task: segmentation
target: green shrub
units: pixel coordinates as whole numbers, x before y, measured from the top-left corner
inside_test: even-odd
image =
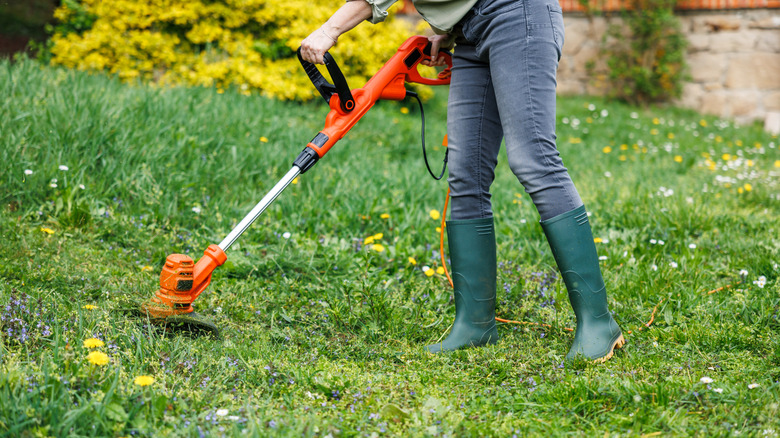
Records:
[[[634,104],[643,104],[668,101],[681,95],[685,72],[685,52],[687,41],[682,33],[679,19],[674,14],[675,0],[631,0],[630,7],[622,13],[623,19],[621,24],[611,24],[606,35],[603,52],[607,59],[610,80],[614,86],[610,88],[609,96]]]
[[[255,91],[268,96],[285,99],[305,99],[313,97],[316,92],[300,69],[295,53],[300,41],[322,24],[341,3],[329,0],[292,0],[283,2],[263,0],[64,0],[55,13],[58,22],[48,48],[52,64],[89,71],[107,71],[127,81],[139,80],[161,84],[187,84],[223,88],[235,86],[247,95]],[[352,86],[359,86],[374,74],[412,32],[409,25],[391,15],[385,22],[377,26],[362,24],[340,40],[333,52]]]

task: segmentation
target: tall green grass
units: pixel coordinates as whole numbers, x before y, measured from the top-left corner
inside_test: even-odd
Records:
[[[322,127],[327,108],[323,103],[296,104],[193,88],[158,89],[23,62],[0,64],[0,181],[2,254],[0,258],[0,434],[11,436],[246,435],[345,436],[400,435],[432,436],[593,435],[777,435],[780,368],[778,269],[780,246],[778,232],[780,157],[777,139],[759,129],[671,108],[639,109],[588,97],[559,100],[559,149],[590,212],[614,315],[627,335],[628,345],[606,364],[562,363],[572,339],[573,315],[531,203],[501,157],[492,195],[499,234],[499,315],[529,324],[501,324],[499,345],[429,357],[421,348],[445,335],[454,314],[450,289],[443,274],[425,275],[423,267],[438,268],[439,223],[429,212],[442,209],[446,185],[429,178],[419,153],[419,115],[414,104],[379,103],[314,169],[299,178],[234,246],[195,307],[222,327],[222,339],[194,338],[162,331],[125,311],[154,293],[165,255],[178,251],[197,258],[208,244],[218,242],[290,167],[296,155]],[[429,150],[437,163],[446,127],[442,93],[426,105]],[[94,337],[103,341],[107,365],[90,364],[83,341]],[[155,377],[150,387],[133,383],[137,376]],[[364,242],[381,232],[380,248]]]

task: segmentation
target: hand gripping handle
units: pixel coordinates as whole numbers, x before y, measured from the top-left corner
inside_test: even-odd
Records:
[[[438,78],[434,79],[421,76],[417,68],[410,70],[407,75],[407,81],[414,83],[418,83],[426,85],[446,85],[450,83],[450,70],[452,67],[452,52],[445,50],[439,50],[438,56],[443,56],[447,65],[446,69],[439,73]],[[431,43],[428,41],[422,51],[423,57],[422,59],[429,60],[431,59]]]
[[[341,70],[338,66],[334,58],[327,52],[323,56],[325,65],[333,81],[333,85],[323,76],[314,64],[304,60],[301,55],[300,47],[297,51],[298,58],[304,70],[317,90],[322,96],[329,103],[333,94],[337,94],[339,98],[341,110],[345,112],[351,112],[355,107],[355,101],[345,78]]]

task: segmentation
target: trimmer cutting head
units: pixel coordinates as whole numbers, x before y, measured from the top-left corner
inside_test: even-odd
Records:
[[[192,303],[209,284],[213,270],[227,259],[224,252],[218,245],[211,245],[205,252],[203,257],[196,263],[188,256],[180,254],[172,254],[167,257],[160,276],[160,287],[154,297],[140,305],[141,313],[148,317],[150,321],[173,331],[184,331],[194,334],[209,334],[218,338],[219,332],[215,324],[206,318],[194,312]]]

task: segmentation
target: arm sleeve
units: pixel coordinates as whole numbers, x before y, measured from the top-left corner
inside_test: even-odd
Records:
[[[387,10],[398,0],[346,0],[349,1],[365,1],[371,6],[372,10],[372,17],[370,20],[371,23],[375,24],[385,20],[388,15]]]

